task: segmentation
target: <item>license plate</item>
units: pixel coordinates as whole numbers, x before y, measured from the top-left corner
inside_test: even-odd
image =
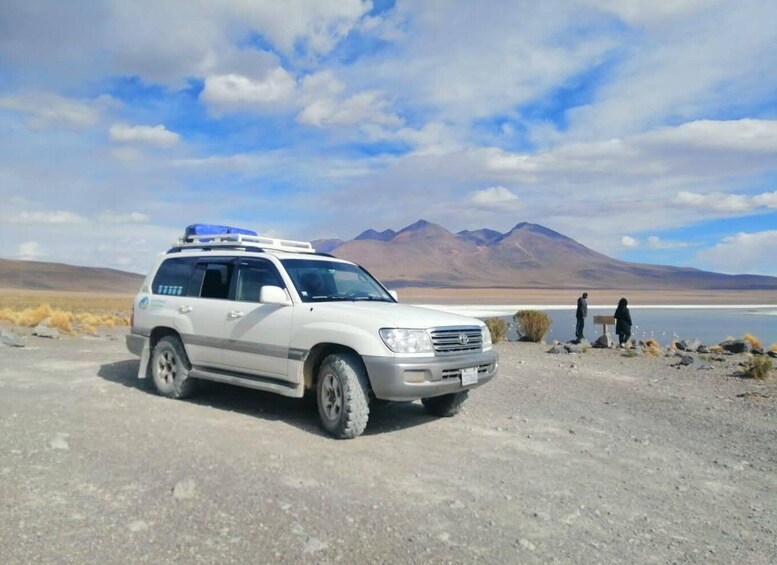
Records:
[[[473,367],[469,368],[462,369],[461,374],[462,386],[466,386],[478,383],[478,367]]]

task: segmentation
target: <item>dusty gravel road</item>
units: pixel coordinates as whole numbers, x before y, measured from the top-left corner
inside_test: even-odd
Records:
[[[163,399],[134,378],[138,362],[124,350],[123,340],[73,338],[57,341],[29,338],[27,348],[0,347],[0,555],[4,564],[89,563],[759,563],[777,563],[777,382],[758,383],[733,377],[735,360],[711,371],[670,367],[673,358],[625,358],[615,351],[593,351],[577,356],[548,355],[545,347],[526,344],[500,344],[501,375],[472,394],[462,415],[439,421],[426,416],[420,404],[391,405],[373,412],[365,435],[353,441],[335,441],[319,432],[315,410],[296,400],[219,385],[191,402]]]

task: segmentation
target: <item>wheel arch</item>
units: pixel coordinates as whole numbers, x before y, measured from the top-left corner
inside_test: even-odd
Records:
[[[352,355],[359,361],[369,383],[369,374],[361,356],[357,351],[350,347],[336,343],[325,343],[317,344],[310,350],[304,362],[303,369],[304,386],[306,390],[314,390],[317,384],[318,374],[321,364],[326,357],[332,354],[348,354]]]
[[[149,347],[151,351],[152,351],[161,338],[168,336],[172,336],[178,338],[183,346],[185,351],[185,346],[182,339],[180,334],[175,329],[165,326],[156,326],[151,332],[149,336]]]

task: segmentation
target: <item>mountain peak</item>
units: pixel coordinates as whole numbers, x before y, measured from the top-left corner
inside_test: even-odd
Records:
[[[504,236],[507,237],[519,231],[529,232],[547,237],[553,239],[570,239],[565,236],[555,231],[541,225],[527,222],[519,222]]]
[[[396,233],[393,229],[387,229],[381,232],[375,230],[370,228],[358,235],[355,239],[360,241],[369,240],[385,241],[389,241],[395,237]]]
[[[431,227],[441,228],[442,226],[435,224],[423,219],[419,219],[418,221],[401,229],[398,233],[413,231],[417,231]]]

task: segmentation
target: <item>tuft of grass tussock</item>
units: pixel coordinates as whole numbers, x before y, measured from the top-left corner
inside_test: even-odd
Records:
[[[546,313],[536,310],[522,310],[517,312],[513,317],[518,327],[520,334],[532,342],[537,343],[543,341],[551,326],[552,321]]]
[[[710,353],[719,354],[723,353],[723,347],[720,347],[722,346],[715,344],[717,345],[713,345],[709,346]]]
[[[111,313],[73,312],[68,310],[53,308],[48,303],[30,307],[17,309],[7,307],[0,309],[0,321],[7,321],[14,325],[24,327],[33,327],[43,322],[49,326],[68,334],[83,333],[96,333],[96,328],[103,327],[110,328],[129,325],[129,318],[122,312]]]
[[[750,333],[743,334],[742,340],[749,343],[754,349],[758,349],[762,348],[762,342],[756,337]]]
[[[661,354],[661,347],[657,340],[651,338],[644,342],[644,354],[652,356],[657,356]]]
[[[773,368],[773,363],[771,358],[767,356],[758,355],[751,357],[745,362],[743,372],[743,377],[761,380],[766,379]]]
[[[505,339],[507,335],[508,327],[507,322],[499,318],[490,318],[484,321],[489,330],[494,344],[499,343]]]
[[[777,343],[773,343],[768,351],[777,352]]]

